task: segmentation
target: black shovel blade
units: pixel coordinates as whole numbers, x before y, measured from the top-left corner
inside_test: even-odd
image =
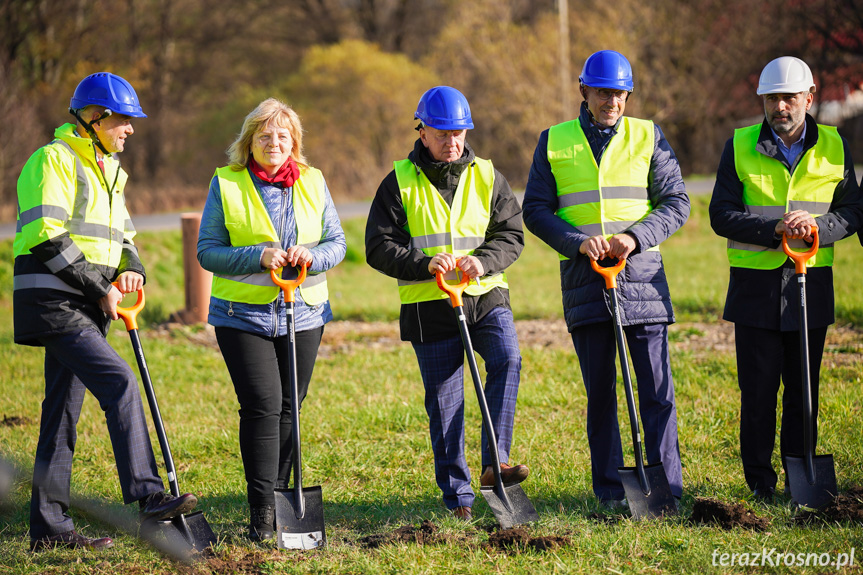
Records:
[[[305,511],[302,518],[297,518],[297,507],[296,494],[293,489],[275,490],[275,505],[276,534],[278,547],[284,549],[296,549],[305,550],[318,548],[326,545],[326,538],[323,508],[322,491],[320,486],[302,487],[302,494],[305,505]]]
[[[217,539],[211,527],[200,511],[166,520],[150,520],[141,525],[142,535],[161,550],[176,558],[187,560],[193,558],[194,554],[202,552],[211,545],[216,543]]]
[[[815,476],[815,484],[809,484],[806,472],[805,458],[797,456],[786,456],[785,460],[787,477],[792,499],[797,505],[815,509],[820,508],[834,499],[838,493],[833,455],[817,455],[813,457]]]
[[[515,526],[538,521],[539,515],[519,484],[504,487],[505,494],[511,505],[509,508],[494,487],[481,487],[480,491],[499,523],[502,529],[508,529]]]
[[[622,467],[618,469],[632,517],[637,520],[645,518],[656,518],[668,515],[674,515],[678,513],[677,503],[672,493],[662,463],[644,466],[649,488],[650,494],[644,494],[636,467]]]

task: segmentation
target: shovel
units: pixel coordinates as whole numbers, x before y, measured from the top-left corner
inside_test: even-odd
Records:
[[[180,515],[168,520],[146,521],[141,526],[144,537],[151,538],[160,533],[165,538],[165,545],[159,545],[160,548],[167,548],[174,556],[187,557],[193,552],[200,552],[216,542],[216,536],[201,512],[195,512],[185,515]],[[180,496],[177,475],[163,423],[138,332],[137,315],[144,308],[145,298],[143,289],[139,289],[137,302],[130,308],[116,307],[117,313],[123,320],[129,333],[161,448],[168,476],[170,491],[175,498]]]
[[[604,278],[606,288],[610,298],[618,350],[623,378],[631,429],[636,467],[622,467],[618,469],[632,517],[637,520],[677,514],[678,510],[662,462],[644,466],[637,411],[624,338],[624,334],[618,307],[616,276],[624,269],[626,260],[621,258],[616,265],[608,267],[600,266],[597,261],[590,259],[591,267]]]
[[[466,353],[482,416],[483,426],[486,433],[495,483],[494,487],[481,487],[481,493],[492,510],[502,529],[508,529],[518,525],[538,521],[540,517],[519,484],[504,486],[501,474],[496,435],[492,424],[491,416],[480,377],[463,309],[462,293],[470,281],[468,274],[462,274],[462,281],[457,284],[448,284],[444,278],[444,274],[437,272],[436,277],[439,288],[449,295],[458,320],[462,340]]]
[[[292,466],[294,474],[294,489],[275,490],[276,508],[275,512],[277,543],[280,549],[314,549],[326,545],[326,539],[321,486],[302,487],[302,470],[296,354],[294,306],[295,298],[294,289],[305,281],[307,273],[307,266],[303,266],[295,280],[286,280],[279,277],[274,269],[270,271],[272,281],[283,290],[287,309],[288,330],[290,338],[290,347],[289,362],[292,415]]]
[[[807,252],[797,252],[788,247],[787,236],[783,235],[782,245],[785,252],[794,262],[799,288],[800,311],[799,315],[800,345],[804,420],[803,425],[804,436],[802,457],[789,455],[785,456],[786,471],[792,499],[797,505],[812,508],[819,508],[832,500],[838,494],[833,457],[831,454],[815,456],[815,444],[814,435],[816,423],[813,416],[808,335],[808,322],[806,308],[806,262],[817,253],[819,245],[817,227],[813,226],[813,245]]]

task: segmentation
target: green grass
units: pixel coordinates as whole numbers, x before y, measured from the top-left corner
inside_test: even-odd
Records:
[[[779,552],[834,553],[856,551],[856,573],[863,558],[863,525],[845,523],[798,526],[788,502],[764,507],[751,500],[740,470],[737,433],[739,402],[733,353],[684,351],[674,343],[701,331],[685,324],[671,337],[686,495],[680,517],[648,522],[596,520],[597,505],[591,491],[585,424],[586,401],[576,359],[569,347],[542,349],[525,347],[512,460],[530,464],[533,473],[523,487],[542,517],[528,529],[531,536],[560,535],[570,542],[554,551],[500,550],[485,544],[495,519],[480,496],[475,505],[476,525],[468,528],[446,515],[433,479],[432,460],[418,370],[411,346],[336,348],[319,360],[303,414],[304,470],[307,485],[322,485],[329,547],[324,552],[277,552],[244,539],[247,512],[242,465],[238,451],[236,399],[219,350],[191,343],[192,328],[157,333],[155,327],[183,305],[179,233],[141,234],[138,244],[149,266],[148,303],[140,331],[180,475],[180,487],[201,495],[200,509],[220,538],[217,553],[224,565],[212,560],[189,572],[322,573],[750,573],[754,572],[805,573],[837,572],[831,568],[768,567],[750,568],[713,566],[712,553],[752,553],[774,548]],[[20,477],[0,517],[0,573],[175,573],[182,569],[118,528],[73,509],[76,525],[87,534],[115,536],[115,548],[99,554],[59,550],[34,555],[27,552],[29,483]],[[42,383],[42,351],[13,345],[11,321],[11,241],[0,243],[0,311],[6,319],[0,322],[0,452],[27,469],[31,465],[38,433]],[[723,242],[709,231],[703,198],[695,198],[697,205],[689,224],[662,248],[679,320],[713,323],[721,314],[728,274]],[[862,357],[848,345],[826,354],[822,380],[819,453],[833,453],[840,489],[863,484],[863,446],[860,442]],[[362,245],[363,220],[344,221],[352,251],[330,276],[333,307],[338,319],[392,320],[398,317],[396,283],[364,265]],[[79,438],[73,471],[73,491],[131,522],[135,510],[123,507],[104,419],[94,398],[88,395],[78,427]],[[510,272],[513,305],[518,319],[561,318],[556,256],[531,235],[523,256]],[[863,326],[863,297],[856,288],[863,280],[863,251],[854,239],[837,248],[836,288],[839,323]],[[765,532],[691,525],[687,522],[696,496],[743,503],[772,522]],[[357,542],[362,537],[428,519],[458,541],[440,545],[396,544],[368,550]],[[466,386],[467,452],[471,470],[478,471],[480,418],[471,385]],[[118,321],[109,337],[112,345],[134,366],[129,339]],[[619,417],[625,423],[625,405],[620,401]],[[632,464],[631,448],[624,457]]]

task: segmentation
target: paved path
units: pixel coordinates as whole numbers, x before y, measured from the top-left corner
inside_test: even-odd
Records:
[[[175,229],[179,229],[181,224],[181,213],[171,213],[169,214],[153,214],[132,216],[137,231],[159,231]],[[337,204],[336,207],[340,218],[344,220],[356,217],[366,217],[369,209],[369,202],[350,202],[352,203]],[[693,195],[708,194],[712,192],[714,180],[708,178],[687,182],[687,191]],[[14,238],[15,230],[15,222],[0,224],[0,239]],[[521,193],[517,194],[520,202],[522,197]]]

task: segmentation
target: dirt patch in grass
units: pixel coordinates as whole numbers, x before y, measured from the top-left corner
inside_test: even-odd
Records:
[[[215,553],[211,551],[204,552],[196,561],[189,564],[175,564],[175,572],[181,575],[195,575],[203,573],[217,575],[241,574],[254,575],[271,573],[273,564],[289,561],[294,562],[305,560],[305,555],[297,554],[287,554],[277,549],[267,550],[250,550],[237,547],[232,547],[226,550]]]
[[[521,528],[517,527],[515,528],[500,530],[490,534],[487,547],[512,552],[518,552],[530,549],[537,551],[546,551],[555,549],[570,543],[570,538],[559,536],[551,536],[531,537],[527,531]]]
[[[366,350],[386,350],[408,344],[400,341],[398,322],[333,321],[326,325],[318,356],[324,358],[337,354]],[[734,352],[734,324],[720,320],[716,322],[682,322],[669,326],[669,337],[672,348],[679,351],[688,351],[698,355]],[[560,319],[545,319],[541,320],[517,320],[515,324],[521,348],[562,349],[572,350],[572,343],[564,321]],[[824,368],[859,363],[863,360],[863,334],[849,326],[833,325],[828,331],[823,364]],[[184,338],[196,344],[218,349],[213,327],[207,324],[191,326],[170,322],[158,326],[149,332],[157,337],[166,338]]]
[[[33,424],[34,420],[30,418],[15,416],[8,416],[4,415],[2,420],[0,420],[0,426],[5,427],[18,427]]]
[[[419,527],[408,525],[402,526],[391,532],[368,535],[358,540],[359,545],[368,549],[373,549],[390,544],[403,543],[413,543],[418,545],[463,544],[468,540],[465,536],[460,534],[449,534],[441,533],[436,525],[431,520],[424,520]]]
[[[858,522],[863,523],[863,487],[855,486],[840,494],[823,507],[817,510],[808,511],[803,511],[794,517],[794,521],[798,523],[810,523],[818,520],[828,522],[845,521]]]
[[[698,524],[714,524],[725,529],[730,529],[737,527],[761,531],[766,529],[769,525],[769,520],[759,517],[739,503],[729,504],[710,498],[697,498],[693,507],[693,511],[689,521]]]

